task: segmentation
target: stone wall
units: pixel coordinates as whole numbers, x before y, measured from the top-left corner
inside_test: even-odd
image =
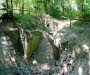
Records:
[[[6,31],[5,32],[9,37],[12,42],[12,44],[14,48],[14,49],[22,54],[24,54],[23,44],[22,44],[20,35],[20,31],[17,29],[13,30],[15,29]]]
[[[21,35],[21,39],[23,44],[24,52],[24,58],[30,59],[30,57],[36,49],[41,38],[41,35],[43,35],[39,32],[31,32],[28,30],[19,29],[22,31],[20,31]]]

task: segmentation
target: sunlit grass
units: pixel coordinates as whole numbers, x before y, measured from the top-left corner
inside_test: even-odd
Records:
[[[83,27],[90,25],[90,22],[81,21],[77,21],[72,24],[74,26],[82,27],[85,26]]]

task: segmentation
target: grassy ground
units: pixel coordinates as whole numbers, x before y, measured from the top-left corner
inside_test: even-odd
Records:
[[[76,53],[76,58],[82,58],[87,57],[88,53],[89,55],[90,41],[90,32],[89,34],[90,30],[90,23],[88,22],[76,21],[78,22],[74,22],[71,29],[70,27],[69,30],[71,32],[71,36],[73,34],[74,37],[75,35],[74,39],[71,39],[70,41],[71,47],[73,47],[73,51],[74,49]],[[73,46],[72,46],[72,45],[73,45]]]
[[[90,22],[81,21],[77,21],[72,24],[73,26],[82,27],[86,27],[90,25]]]

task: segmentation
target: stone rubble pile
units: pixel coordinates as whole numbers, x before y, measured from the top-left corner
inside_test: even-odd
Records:
[[[74,65],[75,59],[72,54],[72,53],[67,50],[63,52],[60,56],[60,61],[56,61],[55,64],[56,65],[52,67],[53,74],[51,75],[65,75],[70,72],[74,70],[74,67],[75,63]]]

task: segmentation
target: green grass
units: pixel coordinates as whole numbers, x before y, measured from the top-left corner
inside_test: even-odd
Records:
[[[81,21],[77,21],[75,22],[71,25],[81,27],[90,25],[90,22]]]

